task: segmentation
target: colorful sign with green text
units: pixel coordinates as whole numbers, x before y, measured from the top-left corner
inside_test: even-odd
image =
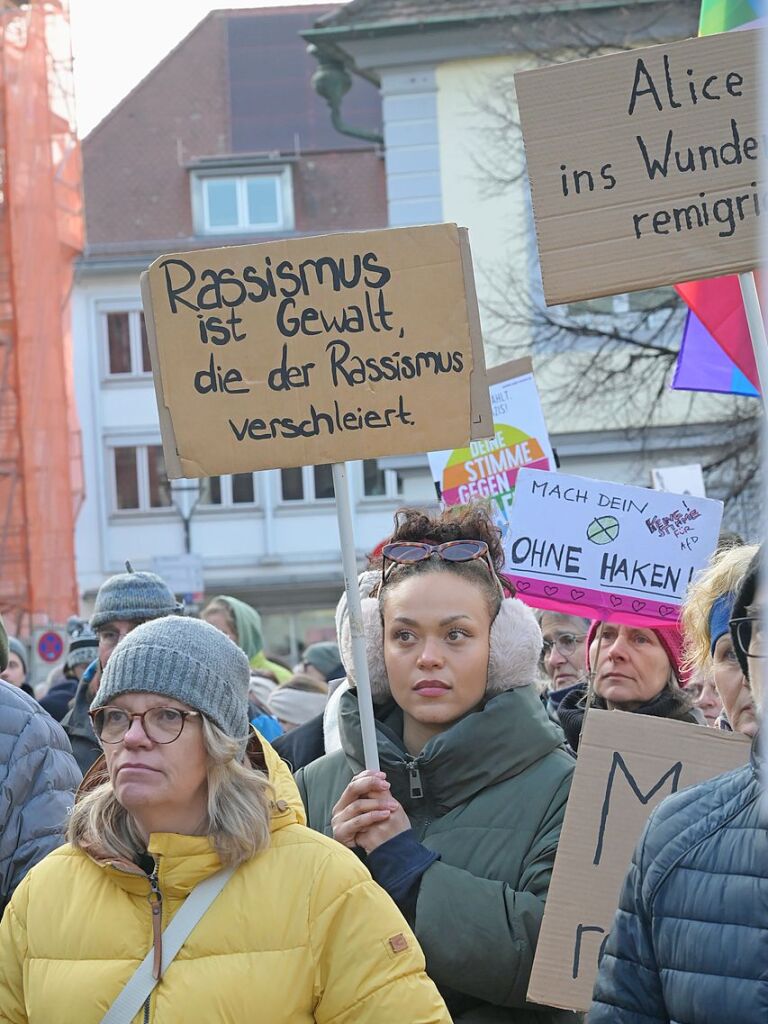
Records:
[[[479,498],[491,499],[497,525],[505,536],[508,528],[516,480],[521,467],[548,470],[554,466],[554,459],[534,378],[530,370],[530,362],[526,360],[526,371],[492,383],[495,371],[489,371],[491,404],[494,423],[494,433],[490,439],[471,442],[468,447],[429,453],[429,459],[434,479],[440,490],[442,501],[448,506],[466,504]]]

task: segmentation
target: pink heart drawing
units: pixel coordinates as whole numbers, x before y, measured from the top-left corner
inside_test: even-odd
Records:
[[[530,581],[522,580],[515,580],[514,583],[515,589],[524,593],[530,589]]]
[[[576,589],[571,589],[570,593],[571,597],[574,601],[578,601],[585,596],[585,591]]]
[[[667,617],[674,614],[675,610],[673,607],[662,605],[660,605],[658,609],[659,614],[663,617]]]
[[[622,599],[619,595],[610,594],[610,600],[611,604],[615,607],[620,607],[622,603]]]
[[[641,600],[633,600],[632,607],[635,612],[639,612],[646,606],[646,602]]]
[[[558,593],[559,589],[558,585],[544,585],[544,592],[546,596],[551,597]]]

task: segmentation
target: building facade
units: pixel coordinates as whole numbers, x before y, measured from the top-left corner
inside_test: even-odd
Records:
[[[514,90],[514,73],[525,68],[696,35],[700,4],[695,0],[557,0],[547,5],[528,0],[353,0],[319,19],[303,36],[312,44],[319,66],[376,83],[381,94],[389,224],[399,226],[434,221],[454,221],[469,228],[488,366],[531,353],[550,435],[565,472],[651,487],[651,468],[696,463],[712,467],[706,474],[709,495],[723,498],[734,490],[734,461],[719,464],[725,446],[738,451],[743,434],[736,420],[757,408],[725,397],[672,391],[656,369],[630,366],[626,347],[605,344],[605,334],[614,330],[676,350],[682,331],[684,309],[669,289],[625,295],[544,311],[530,200]],[[743,501],[733,501],[726,511],[726,523],[749,536],[755,526],[746,492]],[[583,385],[591,376],[596,380],[593,390]]]
[[[196,602],[220,592],[238,596],[261,610],[269,652],[295,658],[302,644],[333,636],[333,609],[343,586],[330,466],[315,466],[193,481],[166,479],[139,286],[139,274],[161,253],[388,225],[383,157],[380,146],[336,133],[310,81],[315,69],[299,33],[332,7],[320,6],[211,13],[90,134],[83,142],[87,240],[73,295],[73,328],[77,398],[82,430],[86,496],[77,525],[78,581],[85,611],[103,580],[129,562],[135,569],[160,569]],[[433,502],[435,493],[422,469],[384,469],[373,459],[350,466],[356,539],[361,559],[390,531],[394,510],[405,501]],[[381,102],[377,89],[360,80],[347,96],[350,117],[370,126],[381,124]]]

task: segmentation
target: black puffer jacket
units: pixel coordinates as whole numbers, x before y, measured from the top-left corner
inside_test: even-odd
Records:
[[[74,804],[74,794],[82,779],[66,737],[61,728],[37,703],[18,688],[0,680],[0,915],[23,876],[40,860],[63,843],[68,811]]]
[[[589,1024],[766,1024],[768,1015],[768,815],[761,805],[762,788],[758,780],[754,747],[752,764],[682,791],[664,800],[653,812],[635,852],[597,978]]]
[[[61,724],[70,740],[72,750],[83,776],[96,760],[100,757],[102,752],[94,732],[88,712],[93,698],[89,691],[92,676],[85,675],[81,681],[76,692],[73,706],[66,714],[62,720]]]

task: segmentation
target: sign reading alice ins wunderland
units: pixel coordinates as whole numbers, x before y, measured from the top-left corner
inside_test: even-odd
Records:
[[[524,71],[515,76],[546,301],[550,305],[756,269],[761,225],[768,211],[765,177],[767,143],[759,113],[762,30],[748,30],[685,40]]]

